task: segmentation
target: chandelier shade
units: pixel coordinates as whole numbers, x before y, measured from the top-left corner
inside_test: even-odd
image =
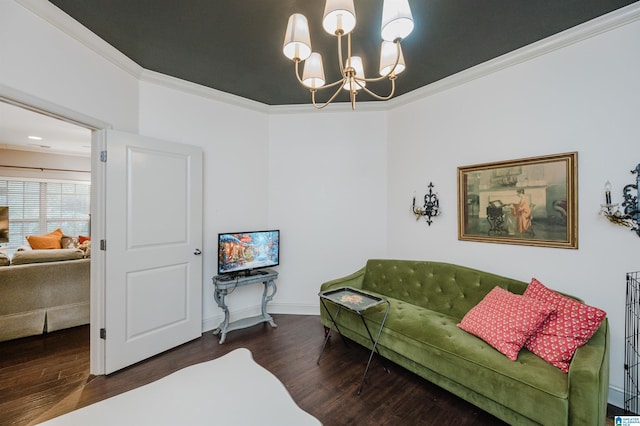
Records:
[[[412,31],[414,27],[413,19],[409,5],[407,0],[384,0],[381,29],[382,40],[389,41],[401,40],[407,37]]]
[[[361,57],[357,56],[354,56],[346,60],[345,70],[353,70],[354,75],[346,79],[343,86],[343,89],[353,92],[365,87],[366,83],[363,62]]]
[[[301,14],[297,13],[290,16],[288,23],[283,46],[283,52],[286,57],[292,60],[305,60],[310,56],[312,52],[307,18]]]
[[[392,73],[396,75],[400,74],[406,67],[400,43],[388,41],[383,41],[381,44],[381,49],[379,75],[384,76]]]
[[[378,100],[387,100],[393,97],[395,90],[395,82],[398,75],[407,69],[400,42],[413,31],[414,24],[408,0],[383,0],[381,31],[382,44],[380,50],[379,76],[366,79],[362,57],[352,55],[351,34],[356,25],[356,18],[353,0],[326,0],[322,22],[323,30],[336,37],[339,78],[331,83],[326,81],[322,57],[319,52],[312,52],[308,22],[304,15],[295,13],[289,17],[283,45],[283,54],[295,63],[295,74],[298,82],[309,89],[313,106],[318,109],[324,108],[338,97],[342,90],[348,91],[352,109],[355,109],[356,95],[360,92],[364,92]],[[368,87],[368,83],[377,82],[387,80],[391,87],[387,95],[381,96]],[[316,101],[316,94],[329,88],[335,88],[324,103]],[[304,62],[302,76],[300,76],[300,62]]]
[[[322,59],[321,55],[314,51],[305,62],[302,79],[302,84],[311,89],[316,89],[325,85],[325,78]]]
[[[338,35],[339,32],[343,35],[350,33],[354,29],[356,22],[355,10],[353,0],[326,0],[322,23],[326,32],[332,35]]]

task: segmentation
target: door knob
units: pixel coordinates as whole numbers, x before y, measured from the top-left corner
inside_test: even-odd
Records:
[[[195,249],[194,254],[195,255],[201,255],[201,253],[202,253],[200,249]]]

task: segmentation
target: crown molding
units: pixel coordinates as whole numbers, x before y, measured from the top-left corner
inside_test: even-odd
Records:
[[[61,10],[47,0],[16,0],[14,1],[82,44],[120,68],[135,77],[140,78],[143,68],[135,62],[119,51]]]
[[[501,56],[387,101],[358,102],[356,111],[366,112],[375,111],[388,111],[417,101],[535,58],[631,23],[640,19],[640,1],[627,6]],[[317,112],[310,104],[298,105],[268,105],[190,82],[145,69],[116,49],[48,1],[44,0],[14,0],[24,7],[141,81],[148,82],[263,113],[283,114]],[[350,104],[345,102],[326,107],[323,112],[341,112],[350,110]]]
[[[215,100],[264,113],[268,112],[268,105],[200,85],[146,69],[142,67],[102,39],[50,2],[45,0],[14,0],[19,4],[74,39],[87,47],[110,62],[139,80]]]
[[[347,112],[354,113],[363,112],[386,111],[389,109],[387,102],[381,101],[368,101],[356,102],[355,109],[353,111],[350,102],[335,102],[321,109],[316,109],[311,102],[306,104],[286,105],[272,105],[268,106],[268,112],[271,114],[301,114],[310,113],[314,114],[327,113],[334,113],[339,112],[343,113]]]
[[[640,1],[632,4],[544,39],[475,66],[385,102],[389,110],[409,104],[489,75],[499,71],[525,62],[604,33],[636,21],[640,20]]]
[[[143,69],[139,78],[141,81],[150,83],[198,96],[233,105],[258,112],[265,113],[269,113],[269,106],[265,104],[235,95],[224,92],[195,83],[184,80],[146,69]]]

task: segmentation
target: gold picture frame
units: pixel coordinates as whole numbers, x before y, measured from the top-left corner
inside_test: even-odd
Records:
[[[578,249],[577,188],[577,152],[566,153],[458,167],[458,240],[573,249]]]

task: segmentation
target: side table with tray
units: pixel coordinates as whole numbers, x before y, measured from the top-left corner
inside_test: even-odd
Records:
[[[327,290],[319,293],[320,300],[332,323],[332,327],[327,331],[321,352],[316,363],[319,365],[320,359],[325,349],[331,334],[333,327],[342,335],[336,321],[341,311],[345,309],[357,314],[361,319],[363,324],[372,343],[372,347],[357,394],[361,393],[365,378],[369,368],[374,353],[379,353],[377,350],[377,345],[389,312],[390,306],[389,301],[382,297],[367,293],[351,287],[343,287],[335,289]],[[384,316],[381,322],[374,338],[365,319],[365,312],[371,309],[386,304]],[[328,308],[327,303],[333,304],[337,307],[333,316]],[[384,364],[383,364],[385,371],[390,372]]]

